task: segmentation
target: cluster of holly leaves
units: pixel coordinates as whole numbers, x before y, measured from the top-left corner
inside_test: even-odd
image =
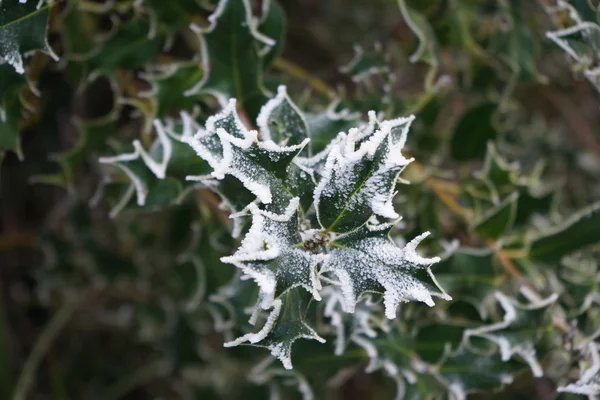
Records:
[[[4,394],[19,399],[51,392],[57,398],[265,398],[336,398],[348,393],[367,398],[592,398],[600,394],[600,233],[600,146],[589,121],[598,118],[598,6],[592,1],[376,1],[375,9],[351,0],[323,2],[322,20],[305,20],[302,2],[231,0],[0,1],[0,150],[7,159],[3,175],[27,166],[28,185],[59,186],[63,191],[32,245],[41,252],[43,263],[32,268],[31,296],[24,296],[22,285],[9,292],[15,307],[47,309],[48,321],[24,356],[8,356],[8,328],[0,343]],[[303,68],[319,50],[313,43],[292,63],[283,51],[287,42],[299,48],[308,31],[328,32],[325,38],[307,35],[315,42],[331,41],[346,63],[326,82]],[[573,105],[570,95],[592,105],[592,112]],[[357,35],[355,26],[378,35]]]

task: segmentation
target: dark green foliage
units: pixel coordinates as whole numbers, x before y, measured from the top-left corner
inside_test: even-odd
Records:
[[[0,398],[146,398],[183,399],[241,398],[556,399],[592,398],[600,394],[600,160],[600,144],[597,136],[600,34],[598,2],[585,0],[496,1],[428,0],[373,1],[201,0],[34,1],[0,0],[0,217]]]

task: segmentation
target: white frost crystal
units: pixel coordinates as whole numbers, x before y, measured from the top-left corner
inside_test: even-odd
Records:
[[[395,318],[397,306],[403,301],[414,300],[423,302],[430,306],[435,305],[431,296],[436,296],[446,300],[452,300],[438,285],[430,269],[430,265],[439,261],[439,257],[425,258],[416,253],[415,248],[429,233],[422,234],[411,241],[403,248],[397,247],[387,236],[389,224],[377,226],[367,226],[361,231],[356,231],[341,237],[336,240],[337,245],[330,253],[321,272],[331,272],[338,278],[344,298],[344,307],[346,312],[353,312],[359,297],[363,292],[384,292],[385,315],[390,319]]]
[[[590,397],[600,395],[600,360],[599,345],[594,342],[590,342],[588,346],[591,356],[592,365],[586,370],[582,374],[579,380],[568,385],[559,387],[557,392],[566,392],[590,396]]]
[[[495,296],[498,302],[504,311],[504,317],[502,322],[497,323],[475,329],[470,329],[465,331],[465,336],[479,336],[487,339],[495,343],[499,346],[501,357],[503,361],[507,361],[515,354],[520,355],[529,365],[534,376],[539,377],[543,376],[543,371],[537,359],[533,338],[528,339],[512,335],[509,329],[515,324],[531,323],[528,321],[520,321],[516,305],[514,301],[500,292],[496,292]],[[533,301],[530,305],[520,307],[524,310],[532,311],[535,310],[538,314],[543,313],[543,309],[552,305],[558,297],[558,294],[554,294],[545,299]]]
[[[298,213],[299,199],[296,197],[291,200],[284,214],[279,215],[260,209],[256,204],[252,203],[247,207],[252,215],[252,225],[235,255],[221,258],[223,262],[233,264],[256,281],[260,288],[260,295],[263,308],[267,308],[271,306],[276,293],[282,294],[295,287],[300,286],[306,289],[317,300],[321,299],[319,292],[321,285],[317,272],[317,264],[327,257],[321,254],[313,254],[295,246],[302,241],[298,227]],[[276,267],[273,271],[270,266]]]

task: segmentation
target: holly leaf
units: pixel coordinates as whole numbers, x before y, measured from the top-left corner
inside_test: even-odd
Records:
[[[48,3],[32,1],[6,1],[0,2],[0,60],[3,60],[14,67],[15,71],[20,74],[24,74],[23,57],[37,50],[43,51],[56,59],[57,58],[52,51],[47,42],[46,33],[48,24],[50,4]]]
[[[274,45],[264,49],[266,54],[262,55],[263,59],[263,67],[267,69],[281,53],[285,42],[286,22],[286,17],[283,8],[274,0],[263,0],[263,7],[261,20],[259,26],[259,31],[276,42]]]
[[[493,142],[487,142],[487,150],[482,170],[476,173],[476,177],[491,184],[500,192],[504,192],[504,188],[512,189],[518,182],[518,166],[515,164],[510,164],[500,155]]]
[[[459,161],[464,161],[476,158],[485,152],[488,141],[494,139],[499,134],[493,120],[493,116],[498,107],[496,103],[484,103],[467,110],[457,123],[450,144],[451,153],[454,158]]]
[[[494,207],[487,210],[473,225],[473,230],[478,234],[491,239],[498,239],[510,230],[514,223],[517,213],[517,209],[519,193],[514,191],[511,195],[507,196],[504,200]]]
[[[236,110],[236,100],[232,99],[226,109],[207,120],[206,129],[200,131],[195,135],[186,139],[187,143],[213,168],[212,177],[221,181],[228,174],[240,180],[245,187],[256,196],[258,200],[268,206],[269,211],[280,213],[284,211],[292,198],[299,197],[302,210],[306,212],[311,202],[312,190],[314,186],[311,173],[294,162],[295,157],[300,153],[310,139],[304,139],[300,144],[288,146],[280,146],[271,141],[259,141],[257,132],[246,129],[240,120]],[[201,178],[188,177],[188,179],[205,179]]]
[[[192,16],[202,10],[199,4],[196,0],[179,0],[178,2],[170,4],[160,0],[143,0],[134,2],[134,7],[139,11],[145,11],[150,14],[151,26],[148,36],[151,38],[155,36],[157,31],[166,31],[175,32],[189,25]]]
[[[408,6],[406,0],[398,0],[398,4],[401,12],[408,26],[418,38],[418,47],[410,57],[410,61],[414,63],[420,61],[428,64],[435,68],[438,64],[437,53],[437,41],[431,26],[422,14]]]
[[[599,69],[596,62],[598,50],[600,47],[600,26],[593,22],[585,21],[576,21],[575,25],[555,31],[547,32],[546,36],[562,49],[578,64],[584,69],[584,74],[589,81],[600,91]],[[569,15],[577,15],[576,10],[575,13]]]
[[[465,301],[471,304],[478,310],[480,315],[485,318],[487,315],[487,299],[494,293],[502,279],[503,274],[497,263],[493,249],[484,250],[474,249],[461,247],[445,256],[436,266],[436,278],[440,285],[450,294],[455,298]]]
[[[377,43],[373,52],[365,52],[362,47],[356,45],[354,48],[354,58],[346,65],[340,67],[340,71],[351,76],[352,80],[355,82],[359,82],[373,75],[390,73],[389,62],[379,43]]]
[[[152,118],[164,118],[174,111],[189,111],[200,101],[200,96],[185,96],[184,92],[191,87],[203,77],[203,70],[195,63],[180,63],[178,64],[171,64],[155,72],[144,74],[144,78],[152,85],[152,89],[148,92],[140,93],[141,98],[147,98],[151,101]]]
[[[591,397],[600,394],[600,356],[597,343],[591,342],[589,345],[589,349],[591,356],[591,366],[582,373],[580,377],[576,382],[563,386],[558,387],[556,391],[585,395]]]
[[[315,190],[314,201],[320,225],[326,230],[338,232],[348,232],[360,227],[374,214],[386,218],[394,219],[400,217],[393,208],[392,200],[399,173],[412,161],[403,157],[401,153],[413,116],[380,122],[376,120],[374,113],[370,113],[370,124],[362,130],[353,127],[348,134],[340,133],[338,142],[334,144],[329,152],[321,179]]]
[[[539,260],[546,261],[557,260],[566,255],[586,246],[596,243],[600,241],[600,201],[577,212],[558,226],[531,239],[529,249],[529,257],[534,260]]]
[[[436,375],[440,381],[444,383],[456,399],[465,399],[467,394],[478,391],[495,389],[512,382],[514,376],[521,368],[518,364],[511,361],[507,362],[496,352],[489,354],[485,354],[473,351],[465,342],[454,352],[447,350],[443,360],[439,363]]]
[[[204,161],[198,158],[183,140],[193,134],[195,125],[191,118],[186,118],[183,127],[175,127],[171,122],[165,126],[156,119],[155,124],[157,139],[149,150],[145,149],[138,139],[133,142],[134,152],[99,158],[100,163],[114,166],[123,172],[130,181],[126,190],[122,192],[121,198],[111,211],[111,217],[116,216],[124,207],[128,206],[134,195],[138,207],[154,208],[180,202],[186,194],[199,184],[184,179],[190,174],[208,172],[208,167]],[[183,130],[182,134],[177,133],[178,128]]]
[[[554,294],[543,300],[533,299],[530,304],[520,304],[500,292],[496,292],[495,297],[504,312],[503,321],[494,324],[464,331],[466,336],[476,336],[484,338],[498,345],[500,350],[500,354],[503,361],[507,361],[515,354],[520,356],[526,361],[535,377],[543,376],[542,368],[537,360],[535,346],[546,329],[551,329],[552,319],[551,309],[559,294]]]
[[[274,300],[294,288],[299,286],[304,288],[317,300],[321,300],[320,292],[321,284],[317,274],[317,265],[324,257],[312,253],[304,249],[299,226],[299,199],[296,197],[291,200],[284,214],[275,214],[261,209],[254,203],[250,203],[246,209],[252,214],[252,224],[239,249],[231,256],[221,258],[223,262],[233,264],[244,272],[248,276],[254,279],[260,288],[260,300],[263,308],[269,307]]]
[[[344,298],[343,306],[346,312],[353,312],[360,296],[365,292],[383,293],[386,317],[390,319],[395,318],[397,306],[403,301],[414,300],[423,302],[430,306],[434,305],[432,295],[447,300],[452,300],[439,286],[430,269],[431,264],[438,262],[439,257],[425,258],[417,254],[415,250],[417,246],[429,233],[422,234],[401,248],[395,245],[388,236],[393,224],[385,224],[375,225],[367,224],[361,228],[337,238],[331,243],[332,249],[323,264],[322,273],[331,272],[338,278]]]
[[[279,86],[277,95],[266,103],[262,108],[257,119],[257,123],[263,140],[270,140],[281,146],[292,145],[298,145],[310,137],[308,125],[302,113],[289,97],[285,86]],[[310,142],[304,150],[310,152]]]
[[[261,55],[267,51],[276,44],[274,40],[259,32],[258,27],[259,21],[252,16],[252,9],[248,0],[237,1],[227,0],[220,0],[216,9],[209,19],[211,23],[207,29],[193,26],[199,38],[201,46],[203,77],[195,86],[186,92],[187,95],[206,93],[214,95],[224,107],[230,97],[236,98],[252,120],[256,118],[260,109],[266,98],[262,80],[263,61]]]
[[[157,57],[161,50],[161,47],[164,40],[164,35],[157,35],[151,38],[147,37],[150,26],[146,20],[140,18],[136,18],[126,23],[119,24],[112,35],[99,45],[97,50],[90,53],[83,61],[92,69],[87,79],[90,81],[99,75],[113,76],[116,69],[120,67],[125,67],[128,69],[133,69],[144,66]]]
[[[266,348],[270,350],[272,355],[281,361],[285,369],[292,369],[291,354],[291,348],[294,342],[300,338],[317,340],[322,343],[326,342],[313,329],[308,326],[304,320],[304,309],[307,303],[307,297],[297,290],[292,290],[287,293],[283,299],[276,299],[272,304],[272,309],[265,324],[261,330],[255,333],[250,333],[242,336],[233,341],[225,343],[225,347],[231,347],[246,343],[260,347]]]
[[[341,100],[338,98],[330,103],[324,111],[317,113],[306,113],[305,116],[309,129],[311,141],[310,143],[312,152],[316,157],[319,156],[323,161],[323,165],[329,151],[324,152],[333,139],[337,136],[339,132],[345,132],[359,124],[359,113],[352,113],[347,109],[337,110]]]

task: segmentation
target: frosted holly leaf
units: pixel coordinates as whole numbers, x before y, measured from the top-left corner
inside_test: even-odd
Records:
[[[502,360],[507,361],[515,354],[520,356],[526,361],[535,377],[543,376],[543,371],[537,359],[535,345],[546,330],[551,329],[552,321],[552,315],[551,310],[559,294],[554,294],[543,300],[535,299],[524,289],[523,294],[531,297],[531,303],[526,305],[521,304],[499,292],[495,292],[495,297],[505,314],[502,322],[465,331],[466,337],[475,336],[484,338],[498,345]]]
[[[345,313],[343,305],[343,295],[337,290],[330,286],[323,289],[321,294],[325,300],[323,315],[330,319],[330,324],[335,330],[336,337],[335,344],[335,355],[340,356],[343,354],[348,344],[356,337],[376,338],[377,334],[377,329],[388,331],[389,327],[386,319],[377,317],[381,314],[381,304],[373,302],[368,298],[363,301],[358,302],[353,314]]]
[[[574,60],[584,69],[584,74],[589,81],[600,91],[600,69],[597,65],[597,55],[600,48],[600,26],[593,22],[583,21],[578,21],[577,25],[551,32],[547,32],[546,36],[560,47]]]
[[[231,175],[240,180],[245,187],[256,196],[259,201],[268,205],[269,210],[280,213],[284,211],[292,198],[298,196],[303,210],[306,211],[311,201],[312,189],[314,185],[310,170],[295,164],[294,160],[308,142],[308,138],[296,145],[280,146],[271,141],[259,141],[256,131],[247,130],[240,121],[235,110],[236,101],[232,99],[226,109],[220,113],[208,119],[205,130],[201,130],[194,136],[185,140],[194,149],[200,157],[206,160],[213,169],[212,177],[221,181],[226,175]],[[193,180],[198,178],[191,176],[187,178]]]
[[[23,2],[5,0],[0,2],[0,59],[13,66],[17,73],[24,74],[23,57],[37,50],[40,50],[48,54],[55,59],[58,59],[49,46],[47,41],[46,34],[48,24],[50,4],[39,1],[33,1]]]
[[[567,314],[570,316],[577,316],[582,314],[594,306],[595,303],[600,304],[600,282],[597,278],[597,261],[592,257],[584,257],[584,253],[577,256],[572,256],[566,257],[561,261],[562,266],[560,276],[560,282],[563,289],[561,295],[561,302],[571,311]]]
[[[367,224],[359,229],[335,239],[332,243],[332,249],[324,263],[321,272],[332,272],[339,280],[344,299],[343,305],[346,312],[353,312],[357,301],[364,292],[383,293],[386,318],[395,319],[397,306],[402,302],[413,300],[423,302],[430,306],[434,305],[432,297],[439,297],[445,300],[452,300],[439,286],[430,269],[431,264],[438,262],[440,258],[424,258],[416,253],[416,247],[429,233],[422,234],[401,248],[395,245],[388,236],[393,224],[371,225]]]
[[[323,255],[314,254],[304,249],[300,232],[298,210],[299,198],[292,198],[284,214],[275,214],[261,209],[254,203],[250,203],[246,209],[252,214],[252,224],[241,245],[234,255],[220,259],[226,263],[230,263],[242,270],[245,274],[254,279],[260,288],[260,300],[263,307],[268,307],[274,300],[290,290],[299,286],[305,289],[317,300],[321,299],[319,292],[321,285],[317,272],[317,264],[323,259]]]
[[[488,142],[486,154],[483,169],[474,175],[479,179],[484,180],[491,184],[500,191],[504,187],[508,186],[511,187],[517,184],[519,175],[519,167],[518,163],[513,163],[511,164],[504,160],[498,152],[493,142]]]
[[[231,235],[235,238],[239,237],[247,219],[247,215],[244,211],[248,204],[254,201],[255,197],[251,192],[246,189],[240,181],[233,177],[228,175],[222,180],[205,179],[201,181],[203,185],[209,188],[219,196],[221,200],[220,208],[230,212],[230,217],[233,221],[232,231]]]
[[[360,120],[360,114],[351,112],[347,109],[338,110],[341,100],[337,97],[322,112],[316,113],[304,113],[309,128],[311,141],[310,143],[313,156],[320,153],[335,139],[339,132],[345,132],[359,124]]]
[[[281,361],[285,369],[292,369],[291,354],[291,348],[294,342],[300,338],[317,340],[322,343],[326,342],[313,329],[308,326],[304,320],[304,310],[306,307],[308,299],[304,292],[297,289],[288,292],[281,298],[275,300],[272,304],[272,309],[263,327],[259,332],[246,334],[231,342],[225,343],[225,347],[231,347],[243,344],[248,344],[266,348],[270,350],[272,355]]]
[[[305,118],[302,113],[289,97],[285,86],[279,86],[276,96],[267,102],[262,108],[257,118],[257,124],[259,128],[262,139],[266,141],[270,140],[281,146],[301,144],[305,139],[310,137],[309,129]],[[304,148],[304,152],[310,153],[309,149],[310,144]]]
[[[314,193],[314,202],[320,225],[329,231],[348,232],[361,226],[374,214],[385,218],[394,219],[399,217],[395,211],[392,202],[399,173],[413,160],[402,157],[401,153],[413,116],[385,121],[376,124],[377,128],[372,134],[368,128],[361,130],[354,128],[347,134],[341,133],[339,143],[331,148],[324,168],[323,175]],[[370,113],[372,121],[374,113]]]
[[[100,163],[114,166],[120,170],[126,175],[130,182],[128,189],[124,191],[121,198],[111,211],[111,216],[116,216],[123,208],[127,207],[135,194],[137,207],[150,207],[163,206],[179,202],[192,189],[199,185],[194,182],[186,182],[185,175],[191,173],[204,173],[208,172],[206,163],[197,157],[187,144],[183,143],[183,138],[190,135],[193,128],[192,121],[188,120],[184,125],[176,128],[172,121],[168,121],[166,126],[156,119],[154,126],[157,134],[157,139],[147,151],[137,139],[133,143],[134,152],[120,154],[115,156],[103,157],[99,158]],[[182,134],[176,132],[180,129],[184,130]]]
[[[398,4],[403,17],[409,27],[418,38],[418,47],[410,57],[411,62],[424,62],[436,68],[438,64],[437,43],[436,37],[431,26],[427,20],[422,14],[408,6],[406,0],[398,0]]]
[[[296,369],[292,370],[283,369],[280,365],[274,365],[275,358],[269,356],[252,368],[248,378],[251,382],[260,385],[268,385],[271,398],[276,399],[290,398],[295,394],[299,393],[303,400],[313,400],[315,397],[314,392],[305,376]],[[296,393],[289,393],[290,390]]]
[[[209,16],[210,27],[206,28],[191,25],[198,35],[201,46],[202,69],[205,73],[200,81],[185,94],[207,93],[214,96],[225,106],[229,97],[236,97],[253,121],[256,117],[266,98],[262,80],[262,63],[261,54],[265,54],[272,47],[276,45],[275,41],[259,32],[259,20],[252,15],[252,10],[249,0],[236,1],[230,0],[220,0],[213,14]]]
[[[143,78],[147,80],[152,86],[151,91],[140,93],[140,96],[149,99],[151,103],[152,113],[152,117],[164,118],[169,113],[176,110],[190,110],[198,104],[200,96],[196,95],[192,96],[185,96],[184,92],[195,84],[204,75],[202,70],[196,63],[189,62],[185,63],[170,64],[161,68],[155,72],[143,74]]]
[[[234,329],[240,327],[254,325],[259,309],[258,307],[249,308],[249,305],[256,302],[257,288],[254,283],[246,279],[242,279],[242,275],[241,271],[237,270],[233,278],[226,285],[219,287],[215,293],[209,296],[209,302],[205,303],[204,306],[214,320],[214,331],[224,334],[226,340],[230,341],[234,339]]]
[[[593,342],[591,342],[588,347],[591,355],[591,365],[584,371],[582,373],[580,377],[576,382],[563,386],[558,387],[557,391],[585,395],[592,397],[600,394],[600,356],[598,347],[599,345]]]
[[[473,305],[478,311],[482,318],[487,318],[489,300],[504,277],[503,271],[499,266],[493,249],[482,250],[462,247],[449,252],[435,267],[437,281],[446,291],[454,296]]]
[[[506,384],[510,384],[518,371],[522,369],[518,363],[503,360],[497,352],[489,354],[475,351],[464,342],[455,352],[451,352],[448,347],[442,360],[438,365],[435,375],[448,389],[453,398],[457,400],[466,400],[467,394],[479,391],[496,389]]]
[[[374,47],[374,51],[366,53],[361,46],[354,46],[354,58],[346,65],[340,67],[340,71],[351,76],[352,80],[355,82],[359,82],[373,75],[390,73],[389,63],[385,53],[382,50],[381,43],[376,43]]]
[[[355,335],[352,340],[357,345],[365,350],[369,362],[364,371],[370,373],[380,370],[384,371],[387,375],[395,381],[397,390],[396,399],[403,399],[406,391],[406,381],[410,385],[414,385],[417,380],[417,375],[414,370],[424,370],[424,365],[419,361],[414,352],[414,338],[401,332],[397,326],[395,326],[387,332],[381,332],[377,336],[372,338],[359,335]]]

